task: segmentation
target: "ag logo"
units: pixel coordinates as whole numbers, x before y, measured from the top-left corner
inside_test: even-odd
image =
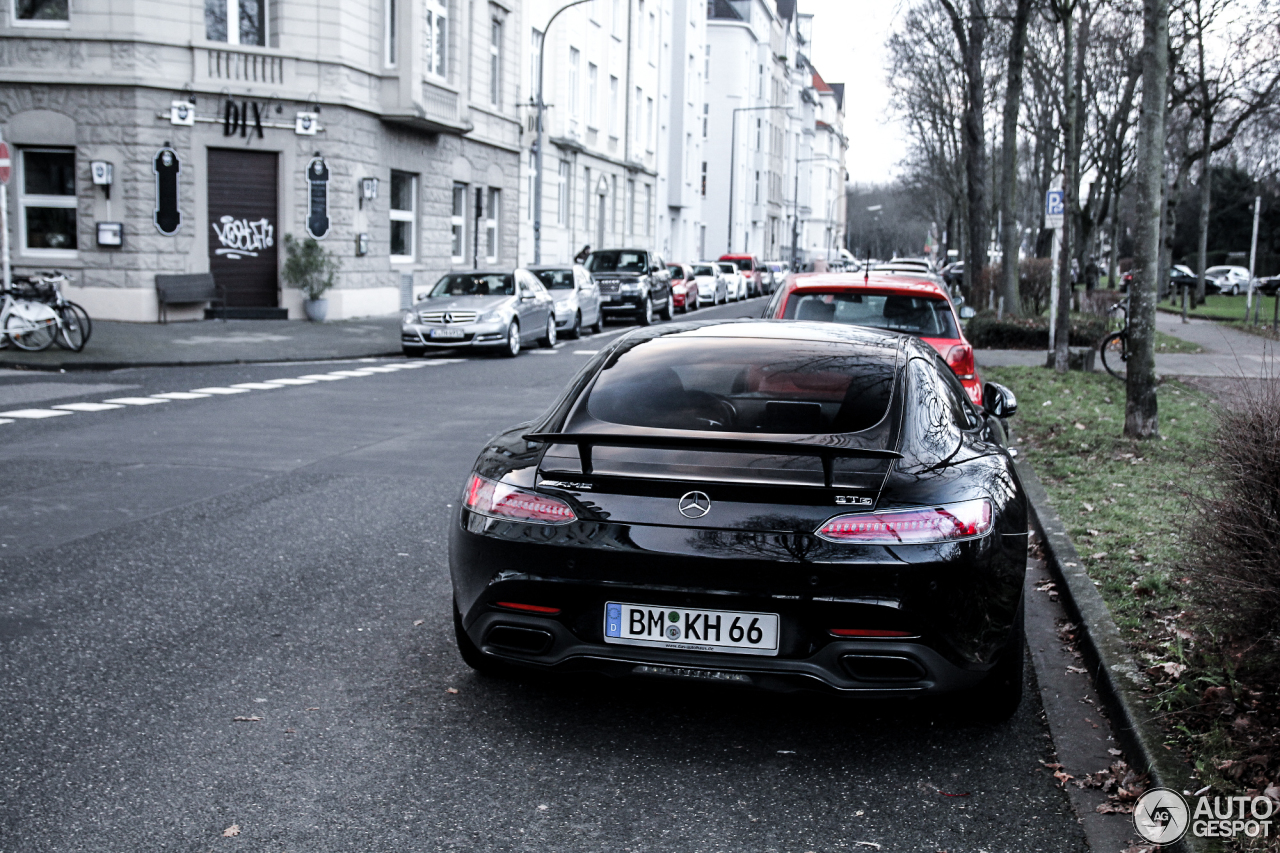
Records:
[[[1190,811],[1185,799],[1175,791],[1161,787],[1148,790],[1137,800],[1133,813],[1135,829],[1147,841],[1161,845],[1170,845],[1181,839],[1188,829],[1190,817]]]
[[[703,517],[710,511],[711,501],[705,493],[698,491],[691,491],[682,496],[679,502],[679,512],[687,518],[696,519]]]

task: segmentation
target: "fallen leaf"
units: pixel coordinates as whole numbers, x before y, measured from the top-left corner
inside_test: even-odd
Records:
[[[796,754],[795,750],[777,750],[777,754]]]
[[[1095,512],[1095,507],[1091,504],[1084,501],[1083,506],[1086,512]]]
[[[545,811],[549,808],[546,804],[541,804],[537,806],[537,810],[541,811]]]
[[[255,722],[262,721],[263,717],[256,716],[237,716],[233,718],[233,721],[238,722]]]
[[[450,688],[446,688],[446,692],[450,694],[456,694],[460,693],[458,689],[453,687],[448,687]]]
[[[1042,405],[1043,407],[1047,407],[1052,405],[1052,400],[1045,400]]]
[[[878,843],[862,841],[854,841],[853,843],[854,845],[870,847],[876,850],[882,849],[882,845]]]
[[[1174,662],[1166,662],[1158,665],[1168,675],[1175,678],[1180,676],[1187,669],[1186,665]]]
[[[1114,748],[1108,748],[1108,753],[1114,756],[1118,756],[1122,755],[1122,751],[1118,749]]]
[[[241,830],[238,824],[233,824],[224,830],[222,834],[223,837],[234,837],[240,834]]]
[[[320,709],[317,705],[316,707],[309,707],[304,710],[308,711],[320,710]]]
[[[1087,669],[1080,667],[1072,666],[1068,666],[1066,671],[1078,674],[1087,674]]]
[[[1263,795],[1268,798],[1276,801],[1280,801],[1280,786],[1273,784],[1267,787],[1263,792]]]
[[[1071,780],[1075,777],[1060,770],[1059,770],[1054,772],[1054,778],[1058,780],[1064,788],[1067,781]]]
[[[1087,428],[1083,423],[1077,422],[1074,425],[1075,429],[1080,430],[1084,430]]]
[[[426,620],[420,619],[413,621],[414,626],[420,626],[425,623],[423,622]]]
[[[1089,559],[1102,559],[1107,556],[1107,552],[1103,551],[1104,552],[1098,552],[1091,555]]]

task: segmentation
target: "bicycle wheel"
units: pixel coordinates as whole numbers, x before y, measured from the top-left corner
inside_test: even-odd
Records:
[[[76,303],[67,301],[58,309],[62,323],[57,335],[56,342],[60,347],[77,352],[82,351],[90,338],[92,330],[92,323],[86,311]]]
[[[12,313],[5,319],[5,331],[10,341],[20,349],[28,351],[40,351],[52,346],[57,333],[57,323],[55,319],[30,320]]]
[[[1126,378],[1127,344],[1127,331],[1120,331],[1111,334],[1104,338],[1100,346],[1100,353],[1103,365],[1109,374],[1118,379]]]

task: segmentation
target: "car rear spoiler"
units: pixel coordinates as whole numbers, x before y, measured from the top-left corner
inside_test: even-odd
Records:
[[[787,455],[808,455],[819,456],[822,462],[825,486],[832,489],[834,480],[834,461],[836,457],[856,457],[894,460],[902,458],[902,454],[895,451],[877,449],[747,438],[697,437],[586,433],[532,433],[522,436],[527,442],[551,443],[576,444],[584,475],[593,473],[592,448],[596,446],[652,448],[657,449],[771,453]]]

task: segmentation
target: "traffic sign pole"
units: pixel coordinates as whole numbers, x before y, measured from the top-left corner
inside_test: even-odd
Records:
[[[0,139],[0,268],[2,268],[2,282],[4,290],[9,290],[11,283],[10,250],[7,185],[11,171],[10,164],[10,153],[7,145]]]
[[[1055,349],[1056,336],[1060,333],[1058,327],[1058,299],[1060,288],[1059,262],[1062,245],[1062,230],[1065,224],[1065,193],[1062,187],[1062,179],[1060,175],[1054,182],[1053,187],[1045,195],[1045,227],[1053,229],[1050,311],[1049,336],[1048,350],[1051,364]],[[1066,325],[1069,329],[1069,317]]]

